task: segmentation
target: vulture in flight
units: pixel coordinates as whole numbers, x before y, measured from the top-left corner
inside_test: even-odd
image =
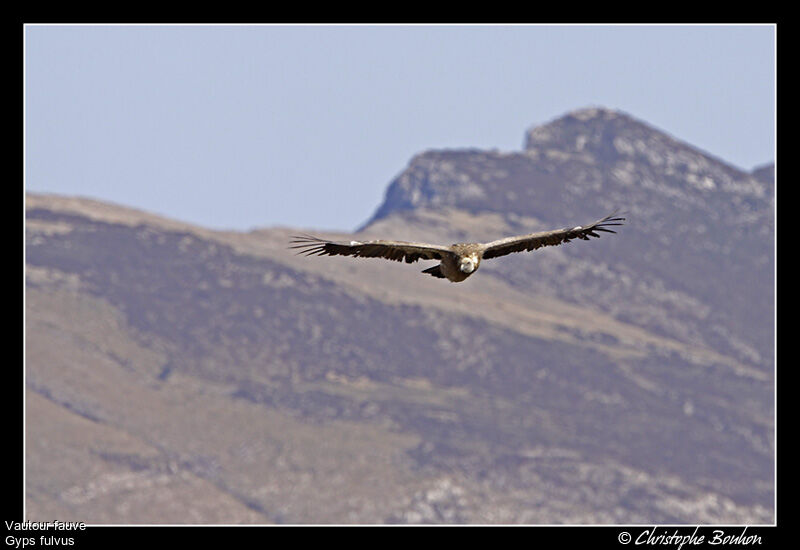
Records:
[[[592,237],[599,237],[598,232],[617,233],[608,227],[623,225],[624,218],[612,214],[591,224],[504,238],[486,243],[461,243],[448,246],[415,242],[383,240],[359,241],[330,241],[307,235],[293,237],[290,248],[299,249],[298,254],[382,258],[410,263],[420,260],[439,260],[440,264],[421,271],[438,278],[445,278],[453,282],[462,282],[477,270],[482,260],[494,258],[517,252],[534,250],[544,246],[554,246],[569,242],[573,239],[588,240]]]

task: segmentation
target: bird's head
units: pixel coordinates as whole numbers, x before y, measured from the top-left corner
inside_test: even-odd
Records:
[[[471,273],[477,269],[479,261],[476,255],[472,254],[473,255],[465,256],[461,257],[459,263],[459,268],[462,272],[467,273]]]

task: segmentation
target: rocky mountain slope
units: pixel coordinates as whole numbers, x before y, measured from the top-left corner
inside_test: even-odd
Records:
[[[472,279],[456,285],[418,273],[428,265],[352,259],[296,257],[285,249],[292,229],[278,228],[241,233],[213,231],[98,201],[29,193],[26,206],[27,517],[116,523],[770,523],[774,520],[774,325],[774,183],[767,168],[746,174],[620,112],[585,108],[528,131],[523,152],[432,151],[417,155],[389,187],[385,201],[356,236],[462,242],[589,222],[619,208],[630,222],[615,236],[486,261]]]
[[[742,172],[621,113],[598,109],[581,110],[527,132],[525,152],[512,154],[471,151],[430,152],[418,156],[390,186],[385,200],[370,223],[398,213],[428,208],[454,208],[473,213],[498,213],[511,233],[586,223],[618,209],[630,219],[623,238],[588,247],[565,247],[549,255],[547,262],[518,258],[498,265],[497,273],[519,289],[537,285],[536,293],[554,295],[585,305],[599,306],[616,317],[686,341],[702,342],[739,358],[768,368],[772,363],[773,285],[767,284],[773,277],[773,187],[763,177]],[[479,239],[495,237],[477,231]],[[533,265],[534,273],[520,265]]]

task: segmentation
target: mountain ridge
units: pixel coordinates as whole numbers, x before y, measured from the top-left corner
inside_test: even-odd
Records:
[[[499,206],[485,199],[492,194],[481,188],[481,183],[458,173],[460,186],[444,185],[452,175],[447,173],[449,159],[475,156],[474,162],[480,162],[490,168],[483,173],[491,175],[491,168],[498,160],[523,162],[529,158],[534,164],[550,157],[577,160],[589,164],[600,162],[614,164],[638,157],[647,157],[650,164],[664,165],[662,171],[670,174],[679,168],[689,171],[688,183],[699,190],[731,189],[732,179],[750,183],[735,185],[733,190],[762,197],[770,191],[753,172],[749,173],[705,152],[621,111],[599,108],[586,108],[573,111],[542,125],[535,126],[526,131],[523,150],[510,152],[484,151],[477,149],[453,149],[431,150],[415,155],[405,170],[390,183],[383,202],[370,219],[359,227],[359,231],[395,211],[403,211],[428,206],[437,207],[458,205],[471,210],[478,208],[496,211],[508,211],[508,203]],[[717,172],[719,182],[708,181],[703,172]],[[444,165],[435,173],[429,166],[438,162]],[[770,163],[760,167],[760,174],[768,174]],[[419,172],[433,172],[426,178],[420,177]],[[535,176],[546,178],[546,171]],[[547,146],[551,143],[557,145],[553,150]],[[626,173],[623,165],[619,175]],[[483,200],[477,204],[469,199]],[[667,149],[673,154],[663,154]],[[498,175],[503,176],[502,168]]]

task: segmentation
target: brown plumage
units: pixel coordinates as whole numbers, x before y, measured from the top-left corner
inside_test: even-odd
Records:
[[[440,260],[440,264],[427,269],[422,272],[440,278],[446,278],[452,282],[463,281],[476,271],[483,259],[489,259],[517,252],[534,250],[544,246],[554,246],[569,242],[574,239],[588,240],[592,237],[599,237],[598,232],[617,233],[608,226],[620,226],[625,219],[612,214],[589,225],[528,234],[501,239],[485,243],[461,243],[447,246],[413,242],[381,240],[363,241],[330,241],[307,235],[293,237],[290,248],[299,249],[299,254],[382,258],[410,263],[420,260]]]

